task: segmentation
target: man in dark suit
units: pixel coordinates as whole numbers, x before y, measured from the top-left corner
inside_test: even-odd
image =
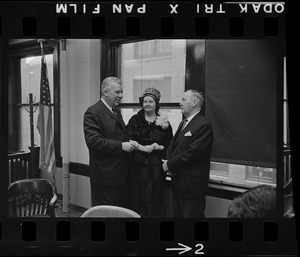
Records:
[[[135,147],[128,140],[124,122],[121,114],[118,108],[123,96],[123,91],[121,83],[119,79],[114,77],[109,77],[104,79],[101,85],[101,99],[95,104],[87,109],[84,115],[84,133],[87,146],[89,150],[90,162],[90,179],[92,206],[101,205],[111,205],[124,206],[124,202],[121,201],[124,194],[124,186],[126,182],[128,169],[128,153],[132,151]]]
[[[163,160],[163,168],[165,172],[171,173],[172,177],[171,176],[173,191],[173,211],[174,217],[191,217],[204,218],[205,202],[205,198],[209,175],[211,151],[213,140],[213,132],[211,124],[207,120],[200,112],[204,102],[203,94],[195,90],[189,90],[184,93],[180,103],[182,112],[185,118],[180,124],[177,131],[168,148],[167,153],[167,160]]]

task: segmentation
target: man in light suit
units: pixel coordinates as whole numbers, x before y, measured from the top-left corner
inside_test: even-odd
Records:
[[[127,178],[129,153],[134,149],[133,143],[128,142],[128,138],[122,116],[118,108],[123,96],[123,89],[120,80],[114,77],[109,77],[104,79],[101,85],[101,99],[95,104],[87,109],[84,115],[84,131],[85,139],[89,152],[90,162],[89,160],[92,206],[101,205],[111,205],[124,206],[122,199],[124,195],[124,188]]]
[[[174,217],[185,217],[204,218],[205,204],[205,198],[209,175],[211,151],[213,142],[213,133],[212,126],[200,112],[204,102],[204,98],[202,93],[195,90],[189,90],[184,93],[180,103],[182,112],[185,118],[180,124],[177,131],[168,148],[167,153],[167,160],[163,160],[163,167],[164,171],[172,174],[173,200],[173,211]]]

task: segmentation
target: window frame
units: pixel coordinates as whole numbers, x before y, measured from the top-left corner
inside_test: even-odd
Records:
[[[9,111],[9,120],[12,120],[13,140],[11,143],[12,147],[9,151],[16,152],[19,145],[20,135],[18,131],[20,123],[20,106],[25,106],[21,102],[21,78],[20,59],[28,57],[41,55],[41,47],[35,38],[34,40],[12,40],[9,44],[9,77],[10,75],[9,84],[9,102],[11,105],[11,111]],[[53,54],[53,94],[52,98],[53,102],[52,107],[53,105],[54,137],[56,161],[56,167],[62,167],[61,144],[61,136],[60,131],[61,127],[60,120],[60,71],[59,63],[60,55],[60,48],[59,41],[57,40],[46,39],[43,43],[43,50],[45,55],[49,54]]]
[[[101,71],[100,70],[101,82],[105,78],[109,76],[114,76],[119,77],[121,73],[121,58],[119,58],[122,50],[121,47],[122,44],[139,42],[143,41],[152,40],[157,40],[155,39],[127,39],[129,40],[121,39],[103,39],[102,42],[100,63]],[[159,104],[162,109],[166,108],[179,109],[180,107],[179,102],[167,102]],[[139,107],[139,103],[121,103],[120,106],[122,108],[135,108]],[[185,91],[192,87],[185,85]],[[186,82],[188,85],[189,83],[187,80]],[[161,57],[166,57],[165,55]],[[101,92],[100,95],[101,98]]]

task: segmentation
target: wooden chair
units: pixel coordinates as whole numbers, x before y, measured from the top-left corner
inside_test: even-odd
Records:
[[[107,205],[98,205],[100,206],[95,206],[90,208],[84,212],[81,216],[81,218],[129,218],[140,218],[140,215],[133,211],[129,209],[117,206]]]
[[[55,217],[55,206],[57,202],[57,198],[56,189],[53,183],[46,179],[22,179],[24,180],[19,180],[12,183],[8,186],[8,217],[26,217],[30,216],[35,217]]]

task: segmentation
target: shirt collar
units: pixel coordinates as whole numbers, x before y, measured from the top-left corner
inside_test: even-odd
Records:
[[[197,115],[200,111],[199,111],[195,113],[187,118],[186,119],[188,124],[193,118],[193,117]]]
[[[113,113],[113,110],[111,106],[109,106],[107,102],[102,98],[101,99],[101,100],[109,110]]]

